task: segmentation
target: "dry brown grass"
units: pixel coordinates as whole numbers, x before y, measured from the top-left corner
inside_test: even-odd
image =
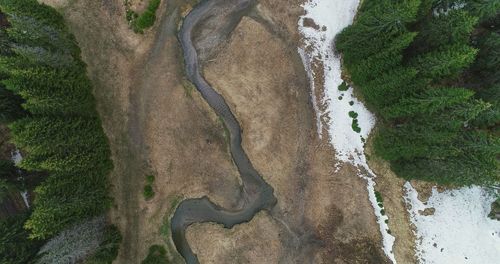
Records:
[[[351,166],[345,164],[339,172],[334,173],[334,151],[325,139],[318,139],[309,95],[308,82],[296,49],[299,39],[296,26],[299,15],[303,13],[298,1],[262,1],[253,14],[259,22],[245,17],[227,40],[222,36],[205,70],[206,78],[223,94],[243,127],[243,145],[256,168],[275,189],[279,203],[271,213],[262,212],[252,221],[229,230],[210,224],[196,225],[189,229],[188,238],[203,263],[343,263],[356,254],[356,263],[382,263],[386,261],[381,250],[380,236],[366,191],[366,184]],[[199,197],[205,194],[224,207],[236,206],[239,178],[226,147],[221,124],[196,91],[188,95],[183,85],[183,72],[179,47],[175,35],[177,24],[176,11],[184,12],[186,7],[183,1],[164,1],[158,23],[143,35],[134,34],[126,24],[122,0],[96,1],[75,1],[65,6],[62,0],[44,0],[61,8],[78,40],[93,83],[104,128],[110,140],[115,168],[111,176],[115,202],[109,218],[120,227],[125,239],[116,263],[139,263],[145,256],[150,245],[163,242],[159,228],[175,197]],[[156,174],[154,198],[146,203],[141,195],[145,174]]]

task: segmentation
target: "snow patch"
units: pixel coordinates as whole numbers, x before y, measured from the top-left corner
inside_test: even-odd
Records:
[[[19,150],[20,149],[17,149],[11,152],[11,159],[14,163],[15,165],[19,165],[20,163],[23,159],[22,155]],[[29,199],[29,194],[27,190],[23,190],[25,191],[21,191],[20,193],[27,208],[30,208]],[[22,176],[18,178],[21,181],[25,180],[24,179],[20,170],[18,168],[18,174]]]
[[[478,186],[466,187],[454,190],[448,190],[440,193],[434,188],[431,196],[425,204],[418,199],[418,193],[408,181],[405,185],[406,194],[405,198],[412,223],[416,226],[417,246],[417,256],[420,263],[431,264],[451,263],[458,264],[480,264],[499,263],[500,257],[500,221],[493,220],[487,217],[491,208],[491,203],[496,199],[492,192]],[[428,208],[435,208],[435,213],[426,216],[420,213]]]
[[[21,192],[20,193],[27,208],[30,208],[29,199],[29,195],[27,190]]]
[[[325,122],[328,132],[329,140],[336,152],[336,157],[339,162],[337,168],[343,163],[350,163],[358,167],[359,176],[367,180],[367,188],[370,201],[374,209],[383,239],[383,250],[392,262],[396,263],[392,250],[395,238],[388,233],[388,227],[385,222],[388,218],[382,214],[376,200],[374,187],[375,183],[373,179],[375,175],[368,166],[364,152],[365,141],[375,124],[375,117],[354,95],[351,86],[345,91],[340,91],[338,87],[343,83],[341,76],[341,60],[335,52],[334,42],[335,36],[352,23],[359,4],[359,0],[310,0],[303,5],[306,14],[299,19],[299,30],[303,36],[304,48],[299,50],[305,68],[308,73],[311,83],[313,104],[317,112],[318,132],[321,137],[323,122]],[[324,93],[321,99],[316,98],[314,81],[316,76],[324,76]],[[348,115],[352,111],[357,113],[357,122],[361,132],[355,132],[352,127],[353,118]],[[304,23],[306,19],[314,21],[315,27],[309,27]],[[321,111],[317,105],[326,110]],[[317,70],[323,70],[323,72],[313,72]]]
[[[11,160],[15,163],[13,164],[18,165],[23,159],[23,158],[19,150],[20,149],[17,149],[11,152]]]

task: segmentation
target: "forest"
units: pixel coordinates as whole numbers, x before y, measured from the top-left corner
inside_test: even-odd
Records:
[[[0,194],[19,188],[18,173],[22,172],[40,177],[34,191],[34,203],[29,211],[20,215],[0,220],[0,263],[62,263],[66,259],[87,257],[87,263],[110,263],[116,256],[121,237],[117,229],[100,218],[111,205],[108,176],[113,166],[110,157],[110,149],[96,110],[96,104],[92,94],[92,86],[86,74],[86,65],[82,62],[77,42],[65,25],[62,16],[53,9],[34,0],[0,0],[0,74],[0,122],[8,126],[12,143],[22,151],[24,158],[16,169],[11,161],[4,160],[0,161]],[[74,256],[81,253],[81,248],[88,248],[87,253],[94,252],[92,256]],[[80,229],[86,230],[86,235],[81,235]],[[74,241],[75,235],[82,237]],[[101,242],[93,247],[95,241]]]
[[[401,178],[416,179],[457,186],[476,184],[481,185],[491,185],[500,183],[499,159],[500,151],[500,120],[500,0],[364,0],[354,24],[346,28],[336,37],[336,50],[343,55],[344,69],[353,85],[358,89],[369,108],[378,115],[379,128],[373,140],[375,154],[390,162],[392,168]]]

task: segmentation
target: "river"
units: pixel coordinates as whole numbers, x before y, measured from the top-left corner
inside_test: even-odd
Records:
[[[273,189],[261,176],[252,165],[241,145],[242,138],[240,125],[222,96],[213,89],[203,76],[197,52],[192,41],[192,35],[193,29],[212,13],[218,0],[202,1],[202,2],[193,8],[184,20],[178,36],[182,47],[185,65],[186,75],[210,106],[223,121],[230,134],[230,151],[234,162],[239,172],[242,182],[241,208],[232,210],[225,209],[215,204],[206,197],[185,200],[180,203],[175,212],[171,221],[172,237],[177,250],[184,258],[187,264],[199,263],[197,257],[192,251],[186,238],[186,228],[195,223],[211,222],[221,224],[226,228],[231,228],[235,225],[250,221],[260,210],[270,210],[277,202]],[[234,14],[240,14],[254,4],[254,0],[238,0],[233,10]]]

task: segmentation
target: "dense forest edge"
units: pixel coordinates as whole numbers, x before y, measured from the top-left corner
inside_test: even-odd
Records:
[[[401,178],[424,180],[452,186],[477,185],[488,186],[500,183],[499,159],[500,151],[499,125],[500,119],[500,25],[500,0],[397,0],[365,0],[360,8],[356,21],[337,36],[336,49],[342,54],[345,70],[350,80],[359,91],[370,109],[378,115],[379,128],[374,138],[375,154],[390,162],[392,168]]]
[[[0,220],[0,263],[68,263],[85,259],[85,263],[111,263],[117,254],[121,236],[116,227],[107,224],[104,215],[113,202],[110,197],[108,176],[113,167],[110,157],[110,149],[97,112],[91,84],[86,74],[86,66],[81,60],[79,48],[74,37],[68,30],[61,15],[52,8],[32,0],[0,0],[0,123],[9,125],[11,142],[23,153],[24,159],[15,167],[11,160],[0,161],[0,194],[18,189],[23,175],[34,175],[39,179],[33,191],[34,202],[27,212]]]

